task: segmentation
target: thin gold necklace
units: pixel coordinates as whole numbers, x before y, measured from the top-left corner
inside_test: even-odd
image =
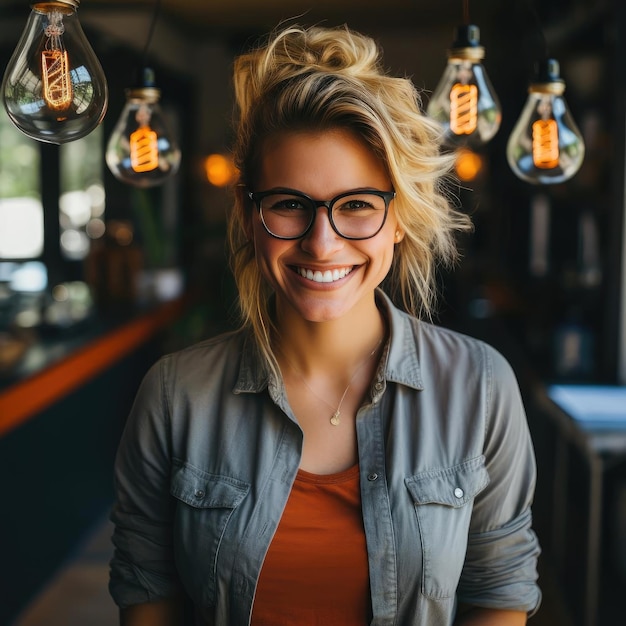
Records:
[[[336,409],[317,393],[309,386],[304,376],[300,371],[287,357],[282,350],[279,349],[281,353],[291,368],[299,377],[307,389],[317,398],[329,407],[334,410],[329,420],[331,425],[338,426],[341,422],[341,407],[349,389],[353,382],[359,372],[372,357],[376,353],[384,338],[381,338],[374,348],[362,362],[357,367],[354,371],[346,387],[343,392]]]

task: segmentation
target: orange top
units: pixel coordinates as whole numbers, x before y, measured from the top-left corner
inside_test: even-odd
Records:
[[[283,515],[265,559],[258,584],[253,610],[251,626],[312,626],[317,624],[327,626],[363,626],[371,621],[370,596],[367,551],[362,518],[358,464],[345,471],[330,475],[317,475],[299,470]]]

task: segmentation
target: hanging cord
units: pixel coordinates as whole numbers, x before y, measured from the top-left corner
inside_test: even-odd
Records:
[[[470,22],[469,5],[469,0],[463,0],[463,23],[465,24],[469,24]]]
[[[149,50],[152,40],[158,19],[161,9],[162,4],[162,0],[155,0],[155,4],[150,27],[147,40],[142,54],[141,61],[141,72],[146,67]]]
[[[528,8],[534,22],[534,27],[538,40],[538,49],[540,53],[538,56],[538,61],[543,61],[547,60],[549,56],[548,44],[542,24],[541,20],[532,0],[527,1]]]

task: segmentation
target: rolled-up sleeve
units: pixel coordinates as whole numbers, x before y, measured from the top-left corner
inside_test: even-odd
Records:
[[[122,436],[115,463],[115,480],[116,498],[111,518],[114,523],[113,541],[115,548],[110,567],[109,590],[116,604],[123,607],[178,595],[180,587],[174,563],[172,544],[172,506],[169,491],[171,458],[170,421],[168,401],[163,374],[166,358],[151,368],[140,386]]]
[[[490,481],[486,489],[477,496],[472,517],[465,563],[458,590],[458,597],[461,602],[484,607],[526,611],[532,615],[540,605],[541,593],[537,583],[537,561],[540,551],[538,540],[532,528],[531,508],[536,478],[536,464],[524,409],[516,378],[509,364],[498,352],[487,346],[483,346],[486,369],[485,459]]]

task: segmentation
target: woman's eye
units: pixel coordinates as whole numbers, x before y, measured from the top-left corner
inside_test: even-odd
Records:
[[[343,203],[338,207],[339,210],[345,212],[353,212],[357,211],[370,210],[374,209],[371,203],[365,200],[358,199],[354,199]]]
[[[281,203],[278,205],[284,208],[293,209],[300,209],[304,208],[301,202],[297,200],[293,199],[288,199],[290,200],[285,200]]]
[[[271,200],[266,206],[271,210],[277,212],[297,212],[308,211],[307,207],[303,203],[301,199],[297,198],[282,198]]]

